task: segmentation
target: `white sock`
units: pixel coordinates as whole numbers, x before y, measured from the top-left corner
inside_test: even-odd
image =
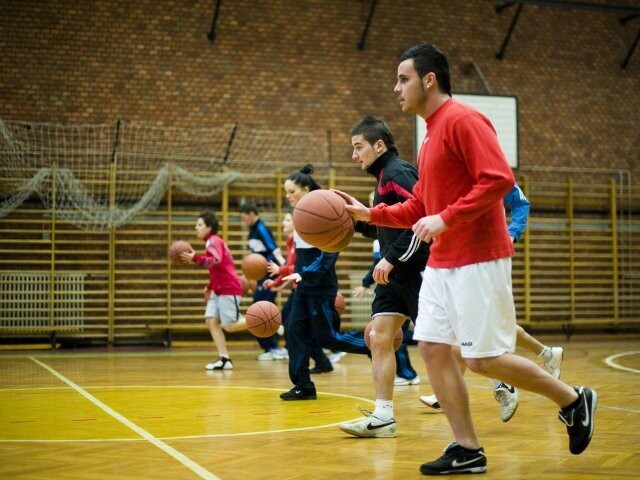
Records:
[[[393,400],[386,400],[376,399],[375,404],[375,409],[372,414],[377,418],[384,421],[388,421],[394,417]]]
[[[550,347],[544,345],[543,349],[538,356],[542,358],[544,362],[545,361],[549,361],[552,357],[552,351]]]

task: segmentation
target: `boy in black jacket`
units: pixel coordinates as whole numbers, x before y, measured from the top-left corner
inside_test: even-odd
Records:
[[[393,344],[394,333],[409,319],[413,320],[417,317],[418,295],[429,250],[428,246],[415,237],[411,230],[376,226],[358,221],[355,229],[368,237],[379,238],[381,253],[381,259],[374,268],[373,277],[377,284],[372,309],[373,327],[370,334],[373,373],[376,395],[376,406],[373,412],[362,411],[366,417],[356,422],[341,424],[340,428],[345,432],[360,437],[396,437],[396,429],[393,408],[393,391],[396,366]],[[373,204],[385,203],[391,205],[413,198],[412,189],[418,178],[418,173],[415,166],[398,157],[398,153],[391,130],[383,121],[372,117],[364,117],[351,130],[353,151],[352,158],[361,165],[362,170],[376,177],[377,181]]]

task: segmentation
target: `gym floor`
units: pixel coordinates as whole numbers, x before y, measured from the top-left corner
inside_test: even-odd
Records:
[[[392,439],[360,439],[341,433],[337,424],[361,417],[355,405],[372,410],[374,397],[369,358],[351,354],[343,357],[332,372],[314,376],[319,395],[317,401],[283,402],[277,395],[290,388],[286,361],[258,362],[255,342],[230,342],[235,370],[208,372],[202,367],[212,359],[211,347],[175,346],[170,349],[153,347],[53,350],[0,351],[0,478],[25,479],[144,479],[333,479],[348,476],[353,480],[423,478],[418,471],[419,464],[436,458],[452,437],[444,414],[434,414],[417,399],[432,392],[416,347],[410,347],[412,361],[422,380],[419,385],[396,387],[394,401],[399,436]],[[593,442],[581,456],[570,455],[565,427],[558,420],[554,403],[533,393],[521,392],[519,409],[511,421],[503,424],[487,378],[466,373],[477,432],[488,456],[487,478],[577,479],[608,478],[640,478],[640,340],[622,336],[603,339],[572,339],[570,343],[546,342],[566,348],[561,378],[569,384],[586,384],[600,393]]]

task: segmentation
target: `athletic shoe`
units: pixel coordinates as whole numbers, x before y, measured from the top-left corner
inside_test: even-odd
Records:
[[[329,355],[329,359],[332,364],[339,362],[341,358],[347,355],[347,352],[334,352]]]
[[[547,361],[544,362],[543,367],[545,370],[557,379],[560,377],[560,366],[563,359],[563,347],[551,347],[551,358]]]
[[[597,405],[597,395],[596,391],[587,387],[580,386],[574,388],[579,397],[579,401],[574,408],[561,410],[558,415],[560,420],[567,426],[567,431],[570,438],[569,449],[572,454],[579,454],[585,450],[589,444],[594,430],[594,416]]]
[[[339,428],[344,432],[358,437],[367,438],[389,438],[396,437],[396,422],[393,418],[385,421],[374,416],[371,411],[365,410],[358,407],[360,411],[365,417],[355,422],[339,424]]]
[[[422,464],[420,468],[420,472],[425,475],[440,475],[469,473],[485,473],[487,462],[485,454],[482,447],[476,450],[470,450],[460,446],[457,442],[453,442],[445,447],[444,453],[441,457],[434,461]]]
[[[272,349],[271,352],[275,360],[287,360],[289,359],[288,350],[285,348],[275,348],[277,349]]]
[[[285,331],[284,326],[285,325],[280,324],[276,332],[279,336],[284,336]]]
[[[276,359],[272,352],[272,350],[270,351],[266,351],[258,355],[256,358],[259,361],[271,361]]]
[[[517,389],[513,386],[509,386],[501,382],[493,391],[495,399],[501,405],[501,418],[503,422],[509,421],[515,413],[517,409],[519,396]]]
[[[427,410],[431,413],[442,413],[443,411],[435,395],[429,395],[427,396],[420,396],[419,399],[422,403],[432,408],[432,410]]]
[[[229,370],[233,369],[233,365],[230,359],[225,357],[221,357],[215,362],[210,363],[204,366],[206,370]]]
[[[315,366],[314,368],[310,369],[310,374],[315,374],[328,373],[333,371],[333,368],[330,363],[328,366],[324,367]]]
[[[286,392],[280,394],[280,398],[285,401],[306,400],[313,400],[317,399],[317,395],[315,390],[310,391],[306,391],[296,388],[298,387],[294,387]]]
[[[397,386],[401,386],[416,385],[420,384],[420,378],[417,376],[412,379],[404,378],[405,377],[396,376],[394,381],[394,385]]]

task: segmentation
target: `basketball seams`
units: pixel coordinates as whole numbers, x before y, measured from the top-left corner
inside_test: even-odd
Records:
[[[309,193],[300,199],[293,212],[293,221],[295,230],[304,241],[322,250],[330,251],[339,251],[348,246],[353,236],[353,223],[344,201],[339,195],[329,190],[316,190]]]
[[[189,242],[182,240],[176,240],[169,246],[168,251],[168,255],[173,264],[183,264],[185,263],[181,258],[180,254],[183,252],[188,252],[192,250],[192,247]]]
[[[263,300],[255,303],[250,306],[245,315],[247,327],[251,333],[258,337],[265,338],[274,334],[281,323],[281,317],[279,308],[271,302]]]

